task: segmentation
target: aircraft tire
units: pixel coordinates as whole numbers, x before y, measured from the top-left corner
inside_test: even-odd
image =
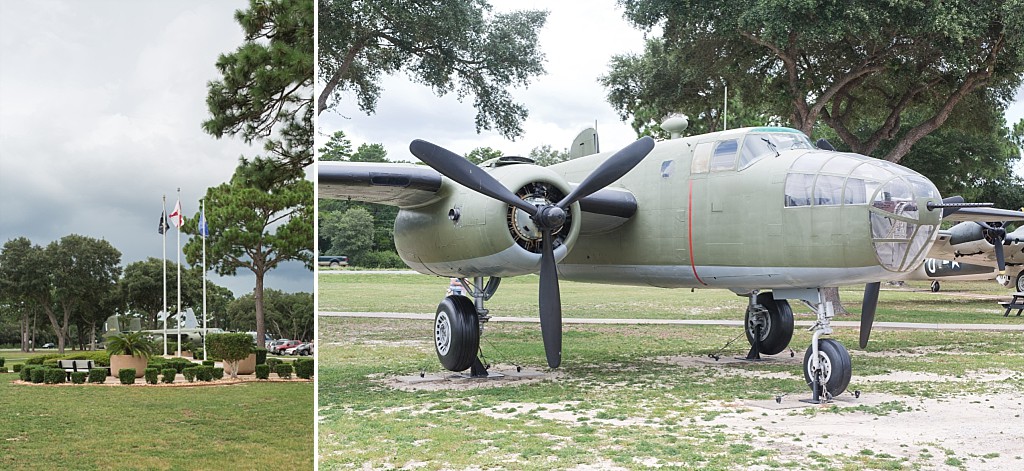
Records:
[[[469,369],[475,360],[479,347],[479,337],[480,333],[476,309],[472,301],[464,296],[452,295],[444,298],[437,308],[434,327],[434,339],[435,351],[441,364],[448,370],[457,372]]]
[[[1024,270],[1023,270],[1017,274],[1015,281],[1015,286],[1017,290],[1017,292],[1024,292]]]
[[[774,300],[772,293],[760,293],[757,298],[757,302],[766,308],[769,314],[767,332],[762,332],[761,345],[761,353],[767,355],[774,355],[780,353],[788,347],[792,338],[794,327],[793,313],[787,300]],[[754,331],[749,327],[750,315],[749,309],[746,314],[744,323],[747,339],[750,344],[754,345]]]
[[[936,281],[932,281],[930,287],[930,291],[932,292],[936,292],[940,291],[941,287],[940,282]]]
[[[843,345],[834,339],[820,339],[819,344],[819,357],[824,369],[824,379],[826,390],[834,397],[844,392],[848,386],[852,376],[852,367],[850,355]],[[811,366],[812,347],[808,347],[803,362],[805,379],[809,387],[813,388]]]

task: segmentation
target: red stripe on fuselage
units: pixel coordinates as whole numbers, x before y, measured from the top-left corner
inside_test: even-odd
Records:
[[[699,282],[703,285],[707,286],[707,284],[703,282],[697,273],[694,257],[693,246],[692,226],[693,216],[692,206],[693,188],[693,180],[691,179],[689,183],[687,220],[688,232],[689,256],[693,273],[698,282]]]

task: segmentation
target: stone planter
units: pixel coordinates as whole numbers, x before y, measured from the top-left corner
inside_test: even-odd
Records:
[[[254,374],[255,370],[256,362],[256,354],[252,353],[245,359],[241,360],[238,364],[238,368],[237,375],[249,375]]]
[[[148,364],[148,358],[129,355],[110,355],[110,363],[111,375],[116,378],[120,369],[134,368],[136,371],[136,378],[140,378],[144,376],[145,370]]]

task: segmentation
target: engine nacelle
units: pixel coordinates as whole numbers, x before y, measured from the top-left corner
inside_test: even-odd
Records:
[[[526,212],[445,179],[440,193],[442,198],[425,206],[400,211],[395,223],[395,243],[399,256],[416,271],[448,277],[494,276],[505,277],[539,272],[541,257],[541,233]],[[481,168],[526,201],[539,205],[558,203],[572,189],[561,176],[546,168],[530,164],[500,165],[487,169]],[[578,201],[568,208],[565,225],[553,233],[556,262],[566,256],[578,237],[581,220]]]

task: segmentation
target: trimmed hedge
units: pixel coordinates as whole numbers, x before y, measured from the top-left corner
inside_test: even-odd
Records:
[[[76,371],[71,373],[71,380],[73,384],[84,384],[86,380],[88,372],[82,371]]]
[[[63,369],[49,368],[44,368],[44,382],[47,384],[60,384],[66,382],[66,373]]]
[[[256,364],[259,365],[265,364],[267,359],[268,350],[264,348],[255,348],[256,358]]]
[[[24,366],[24,364],[14,364],[13,367],[13,372],[16,373],[20,373],[20,372]]]
[[[31,365],[25,364],[19,373],[19,377],[22,381],[29,382],[31,381],[31,370],[39,367],[35,365]]]
[[[189,367],[182,370],[182,373],[188,382],[194,382],[199,370],[199,367]]]
[[[0,357],[0,367],[3,367],[5,364],[5,359],[4,357]]]
[[[266,364],[270,367],[272,371],[276,371],[276,367],[284,362],[283,361],[283,360],[279,358],[268,358],[266,362]]]
[[[224,376],[224,368],[219,367],[216,367],[212,368],[212,375],[214,380],[222,380]]]
[[[162,382],[168,384],[173,383],[178,372],[175,368],[166,368],[162,370]]]
[[[257,379],[265,380],[269,379],[270,369],[269,365],[264,364],[260,364],[255,366],[255,375]]]
[[[89,383],[101,384],[104,383],[107,376],[107,370],[104,368],[93,368],[88,371],[88,375],[87,379]]]
[[[132,368],[127,368],[119,370],[118,375],[121,384],[125,385],[134,384],[136,377],[136,369]]]
[[[43,383],[45,378],[45,372],[49,369],[44,367],[39,366],[39,367],[32,368],[31,373],[31,383]]]
[[[196,375],[197,379],[204,382],[208,382],[212,381],[213,377],[212,366],[199,366]]]
[[[274,372],[281,378],[290,379],[293,371],[292,364],[285,363],[276,366]]]
[[[0,373],[6,373],[8,372],[8,368],[5,366],[0,366]]]
[[[303,379],[310,379],[313,377],[315,368],[313,359],[296,359],[293,364],[296,376]]]
[[[144,371],[144,376],[146,383],[154,385],[157,384],[159,371],[157,368],[146,368]]]
[[[203,366],[207,366],[214,367],[216,362],[214,361],[216,360],[205,360],[201,362]]]

